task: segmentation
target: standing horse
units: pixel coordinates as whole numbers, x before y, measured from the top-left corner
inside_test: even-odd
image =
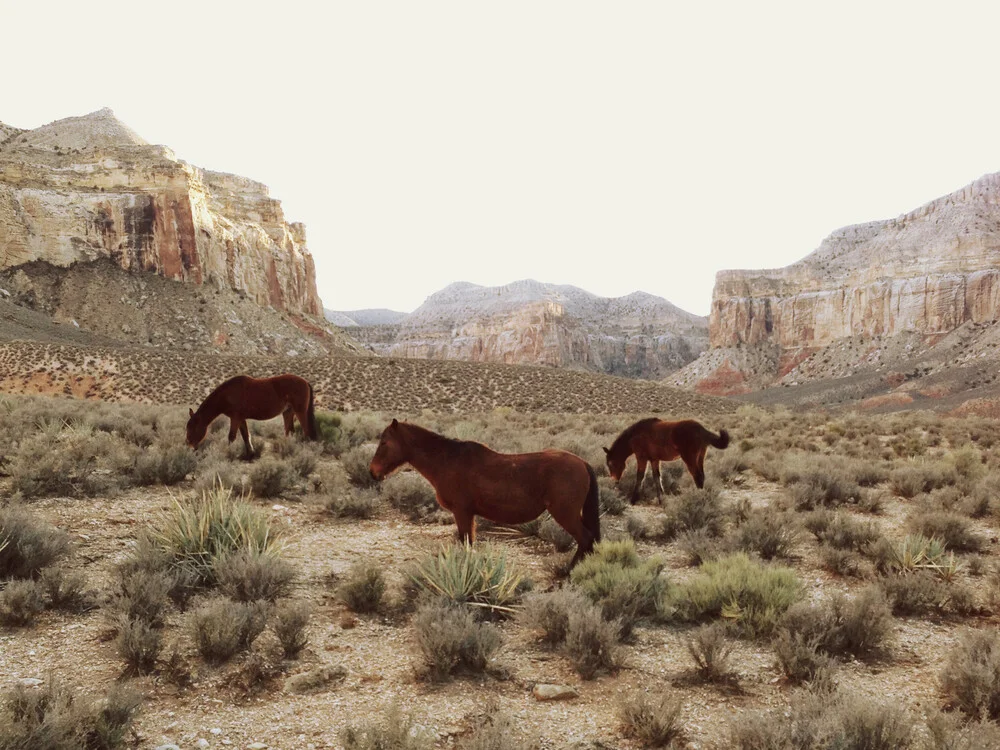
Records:
[[[545,510],[577,541],[578,547],[571,566],[592,550],[594,543],[600,541],[598,485],[594,471],[588,463],[574,454],[560,450],[518,454],[500,454],[477,442],[454,440],[413,424],[394,420],[385,428],[369,468],[374,479],[380,480],[407,462],[434,486],[439,505],[454,514],[461,541],[475,541],[475,515],[503,524],[525,523],[536,518]]]
[[[637,501],[640,486],[645,475],[647,462],[651,465],[656,482],[657,497],[661,497],[663,491],[659,462],[682,458],[698,489],[704,486],[704,458],[709,445],[722,450],[728,446],[730,437],[727,431],[723,429],[716,435],[694,420],[685,420],[670,422],[654,418],[647,418],[634,423],[623,431],[609,448],[604,448],[610,475],[616,482],[620,480],[629,457],[635,453],[637,464],[637,476],[631,499],[632,505]]]
[[[229,443],[234,440],[238,431],[242,435],[245,445],[245,458],[249,460],[254,454],[246,420],[267,420],[279,415],[283,416],[286,436],[292,432],[294,425],[293,419],[297,418],[305,436],[312,441],[318,438],[314,410],[314,392],[308,381],[294,374],[283,374],[277,376],[257,379],[243,374],[229,379],[213,390],[196,411],[189,410],[190,417],[186,429],[186,443],[195,449],[204,438],[210,423],[222,414],[230,418]]]

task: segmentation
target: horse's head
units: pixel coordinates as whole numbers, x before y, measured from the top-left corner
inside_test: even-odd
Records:
[[[612,479],[616,482],[620,480],[625,468],[627,457],[623,458],[616,453],[607,448],[603,448],[606,455],[607,468]]]
[[[403,441],[402,430],[397,420],[393,419],[391,423],[386,427],[381,436],[378,446],[369,467],[373,479],[380,480],[387,476],[408,460],[406,450]]]
[[[193,410],[189,409],[189,419],[186,426],[186,443],[191,447],[196,449],[200,443],[204,440],[208,426],[206,422],[196,414]]]

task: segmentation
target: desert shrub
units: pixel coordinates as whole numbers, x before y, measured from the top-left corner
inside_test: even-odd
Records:
[[[668,511],[674,528],[678,531],[697,531],[702,530],[713,537],[721,534],[725,523],[725,512],[722,505],[720,492],[714,488],[707,488],[701,489],[693,488],[681,493],[672,503]]]
[[[370,489],[365,490],[353,488],[347,491],[330,495],[321,501],[324,508],[333,516],[339,518],[356,518],[367,519],[373,517],[378,509],[378,494]]]
[[[87,583],[85,574],[78,572],[72,572],[56,567],[50,567],[42,570],[39,580],[49,608],[70,612],[83,612],[95,606],[94,596],[86,587]]]
[[[314,694],[327,690],[333,683],[344,679],[348,672],[342,665],[323,665],[289,677],[285,684],[287,692],[300,695]]]
[[[197,463],[196,455],[188,446],[161,447],[145,451],[137,456],[132,471],[132,477],[135,484],[142,486],[155,484],[174,485],[184,480],[188,474],[195,470]]]
[[[211,586],[217,583],[216,566],[223,560],[241,551],[253,556],[279,557],[281,546],[277,529],[271,525],[262,511],[247,504],[234,499],[230,489],[217,486],[212,491],[203,493],[200,498],[186,502],[175,501],[173,509],[160,517],[143,541],[151,548],[165,554],[170,570],[180,572],[201,586]]]
[[[272,601],[288,595],[295,578],[295,571],[292,565],[279,557],[259,552],[242,549],[219,558],[214,565],[214,572],[217,583],[222,593],[234,600],[244,602],[263,600]]]
[[[124,566],[120,569],[114,581],[107,607],[108,612],[112,617],[140,621],[152,627],[158,627],[163,624],[166,610],[169,605],[169,594],[175,583],[175,579],[163,571]]]
[[[389,477],[384,481],[381,492],[390,505],[404,513],[412,521],[421,521],[427,519],[439,510],[435,492],[432,486],[421,476],[414,472],[403,472]]]
[[[118,617],[117,632],[115,639],[115,644],[118,654],[126,663],[128,671],[132,673],[145,674],[153,670],[162,648],[162,630],[141,619]]]
[[[621,514],[630,506],[629,499],[621,493],[613,481],[609,478],[605,477],[598,478],[600,513],[616,516]]]
[[[375,453],[376,445],[365,444],[352,447],[341,454],[340,461],[351,482],[356,486],[363,488],[375,486],[378,482],[371,474],[369,467]]]
[[[353,564],[337,587],[338,598],[352,610],[361,613],[369,613],[378,611],[383,599],[385,591],[385,579],[381,568],[375,562],[362,560]]]
[[[426,600],[418,609],[413,617],[419,646],[432,679],[443,680],[459,669],[482,673],[501,644],[501,637],[497,628],[490,623],[478,622],[474,614],[466,607],[438,598]]]
[[[138,449],[112,434],[94,431],[82,426],[68,426],[61,430],[45,431],[23,440],[10,462],[11,489],[26,499],[57,496],[79,497],[112,494],[119,490],[129,475]]]
[[[993,628],[986,630],[968,630],[960,634],[958,643],[949,654],[940,678],[942,691],[952,705],[973,718],[995,720],[1000,719],[1000,636]]]
[[[822,544],[819,549],[820,564],[826,570],[837,575],[848,577],[865,578],[871,576],[873,572],[871,564],[860,554],[851,549],[843,549],[826,544]]]
[[[599,611],[587,595],[574,586],[565,586],[550,592],[531,594],[525,597],[521,618],[527,626],[542,632],[542,640],[549,645],[555,646],[565,642],[569,625],[570,614],[575,611],[579,612],[592,610]]]
[[[383,721],[370,721],[359,726],[351,723],[341,731],[340,740],[344,750],[417,750],[431,750],[435,745],[436,735],[433,731],[416,727],[413,716],[404,716],[398,705],[393,704],[386,713]]]
[[[619,700],[618,714],[625,736],[637,739],[646,747],[679,747],[683,739],[683,730],[680,717],[682,707],[680,699],[668,693],[664,693],[654,697],[644,692],[635,692]]]
[[[281,645],[285,658],[291,659],[296,658],[309,642],[306,630],[311,614],[312,609],[308,602],[300,600],[282,602],[274,609],[272,628]]]
[[[592,609],[570,609],[568,616],[566,638],[564,644],[564,650],[574,668],[583,679],[591,679],[601,670],[611,671],[617,668],[620,658],[618,646],[621,628],[618,619],[608,621],[595,605]]]
[[[316,410],[315,419],[318,439],[325,451],[337,456],[349,447],[347,437],[342,427],[342,420],[339,414],[331,412],[323,412]]]
[[[744,451],[727,451],[720,454],[715,454],[708,466],[707,473],[714,478],[727,485],[751,467]]]
[[[669,598],[669,604],[683,620],[703,620],[722,616],[731,621],[741,635],[752,637],[770,634],[786,610],[802,596],[802,584],[791,569],[766,565],[751,559],[744,553],[736,553],[703,563],[698,573],[686,582],[676,587]]]
[[[916,615],[932,611],[943,612],[955,612],[959,614],[971,614],[976,608],[974,596],[971,591],[961,584],[944,582],[928,570],[909,573],[887,575],[879,579],[879,584],[891,604],[893,615]]]
[[[195,487],[200,493],[211,493],[223,489],[243,491],[245,467],[232,461],[224,459],[217,460],[206,460],[203,466],[198,466]]]
[[[5,586],[0,592],[0,625],[19,627],[30,625],[45,608],[45,601],[44,588],[38,581],[29,579],[12,579],[7,581]]]
[[[920,463],[900,467],[892,471],[889,478],[891,488],[895,494],[905,498],[912,498],[919,494],[930,492],[936,489],[954,484],[957,480],[957,475],[953,467],[937,462]]]
[[[496,613],[510,612],[513,605],[519,600],[526,579],[509,565],[504,549],[488,544],[480,544],[473,546],[467,543],[443,548],[438,554],[429,556],[417,564],[409,573],[409,578],[418,590],[457,603],[464,603]]]
[[[804,522],[807,529],[822,543],[841,550],[851,550],[860,551],[876,541],[882,536],[873,522],[855,520],[848,513],[819,510],[808,514]]]
[[[792,454],[786,461],[782,469],[781,476],[782,483],[789,487],[794,505],[797,510],[810,510],[820,507],[834,507],[847,503],[856,502],[861,494],[861,488],[850,468],[832,460],[821,460],[811,456],[807,458],[800,454]]]
[[[256,463],[249,473],[249,485],[255,496],[267,499],[284,495],[294,488],[298,475],[294,469],[284,462],[269,457],[265,457]]]
[[[723,682],[731,678],[730,665],[729,661],[733,650],[733,645],[727,638],[727,629],[723,623],[705,624],[697,629],[685,640],[685,645],[694,663],[700,677],[709,682]]]
[[[730,746],[742,750],[795,750],[799,748],[814,750],[900,750],[911,747],[912,737],[911,721],[900,708],[880,704],[863,695],[821,688],[810,691],[799,691],[793,698],[788,712],[778,716],[763,712],[742,714],[731,726]]]
[[[882,650],[891,634],[893,625],[890,608],[883,593],[878,588],[869,587],[851,599],[838,593],[826,602],[812,604],[803,602],[792,605],[781,619],[780,627],[802,642],[815,644],[817,650],[832,657],[868,657]]]
[[[686,556],[688,565],[697,566],[726,554],[728,550],[728,546],[724,541],[710,535],[704,530],[698,530],[680,533],[677,537],[677,543],[681,552]]]
[[[140,705],[141,698],[137,692],[124,685],[114,684],[101,701],[82,694],[51,679],[37,690],[18,685],[0,697],[0,747],[13,749],[76,750],[111,750],[125,746],[125,739]]]
[[[38,521],[29,512],[14,507],[0,508],[0,578],[28,578],[38,576],[45,567],[50,565],[65,554],[69,546],[68,538],[66,533],[46,523]]]
[[[581,560],[571,571],[571,582],[601,607],[606,619],[618,619],[621,624],[622,635],[627,637],[638,618],[656,613],[659,600],[667,590],[667,580],[659,575],[663,567],[662,561],[654,558],[644,562],[640,560],[633,541],[629,539],[618,541],[606,540],[595,545],[593,552]]]
[[[974,721],[967,721],[950,714],[939,712],[930,717],[927,723],[931,738],[930,750],[994,750],[1000,746],[1000,725],[988,720]]]
[[[917,533],[925,537],[937,539],[941,541],[947,549],[958,551],[976,552],[982,549],[984,541],[973,529],[969,519],[956,513],[941,511],[916,513],[908,519],[908,526]]]
[[[755,553],[765,560],[770,560],[776,557],[787,557],[798,541],[799,535],[799,528],[794,516],[769,509],[752,512],[733,534],[733,545],[738,549],[746,552]]]
[[[504,713],[495,704],[487,707],[485,713],[475,721],[470,734],[459,746],[463,750],[535,750],[539,744],[526,739],[518,721],[511,718],[508,714]]]
[[[220,597],[205,601],[191,613],[191,630],[199,653],[210,663],[219,663],[227,661],[237,653],[247,650],[264,629],[267,619],[267,605],[260,602],[236,602]]]
[[[283,464],[292,476],[289,486],[293,484],[297,478],[306,479],[317,469],[319,458],[318,450],[308,443],[304,443],[290,435],[276,440],[273,445],[274,454],[281,459],[279,463]]]
[[[794,633],[785,628],[780,628],[771,643],[779,666],[790,681],[798,683],[810,681],[828,675],[833,663],[831,658],[819,650],[818,639],[805,636],[804,632]]]

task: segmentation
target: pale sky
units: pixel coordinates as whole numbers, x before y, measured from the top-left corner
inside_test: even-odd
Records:
[[[408,312],[453,280],[495,285],[523,278],[577,286],[606,297],[647,290],[697,314],[708,314],[716,270],[782,267],[806,255],[839,226],[896,216],[1000,168],[997,44],[1000,4],[949,2],[664,2],[357,0],[350,2],[134,2],[0,0],[0,121],[25,129],[107,107],[148,141],[168,145],[179,157],[197,166],[240,174],[268,184],[290,220],[305,222],[325,307],[344,310],[380,306]]]

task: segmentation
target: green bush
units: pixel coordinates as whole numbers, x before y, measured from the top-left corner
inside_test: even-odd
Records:
[[[675,588],[668,601],[682,619],[699,620],[721,617],[731,621],[741,635],[752,637],[765,636],[771,633],[786,610],[802,597],[802,584],[791,569],[765,565],[753,560],[743,553],[736,553],[703,563],[695,576]]]
[[[496,613],[509,613],[520,598],[525,579],[509,565],[504,549],[487,544],[471,545],[467,543],[443,548],[438,554],[429,556],[417,564],[409,573],[410,580],[418,590],[458,603],[463,603]]]

